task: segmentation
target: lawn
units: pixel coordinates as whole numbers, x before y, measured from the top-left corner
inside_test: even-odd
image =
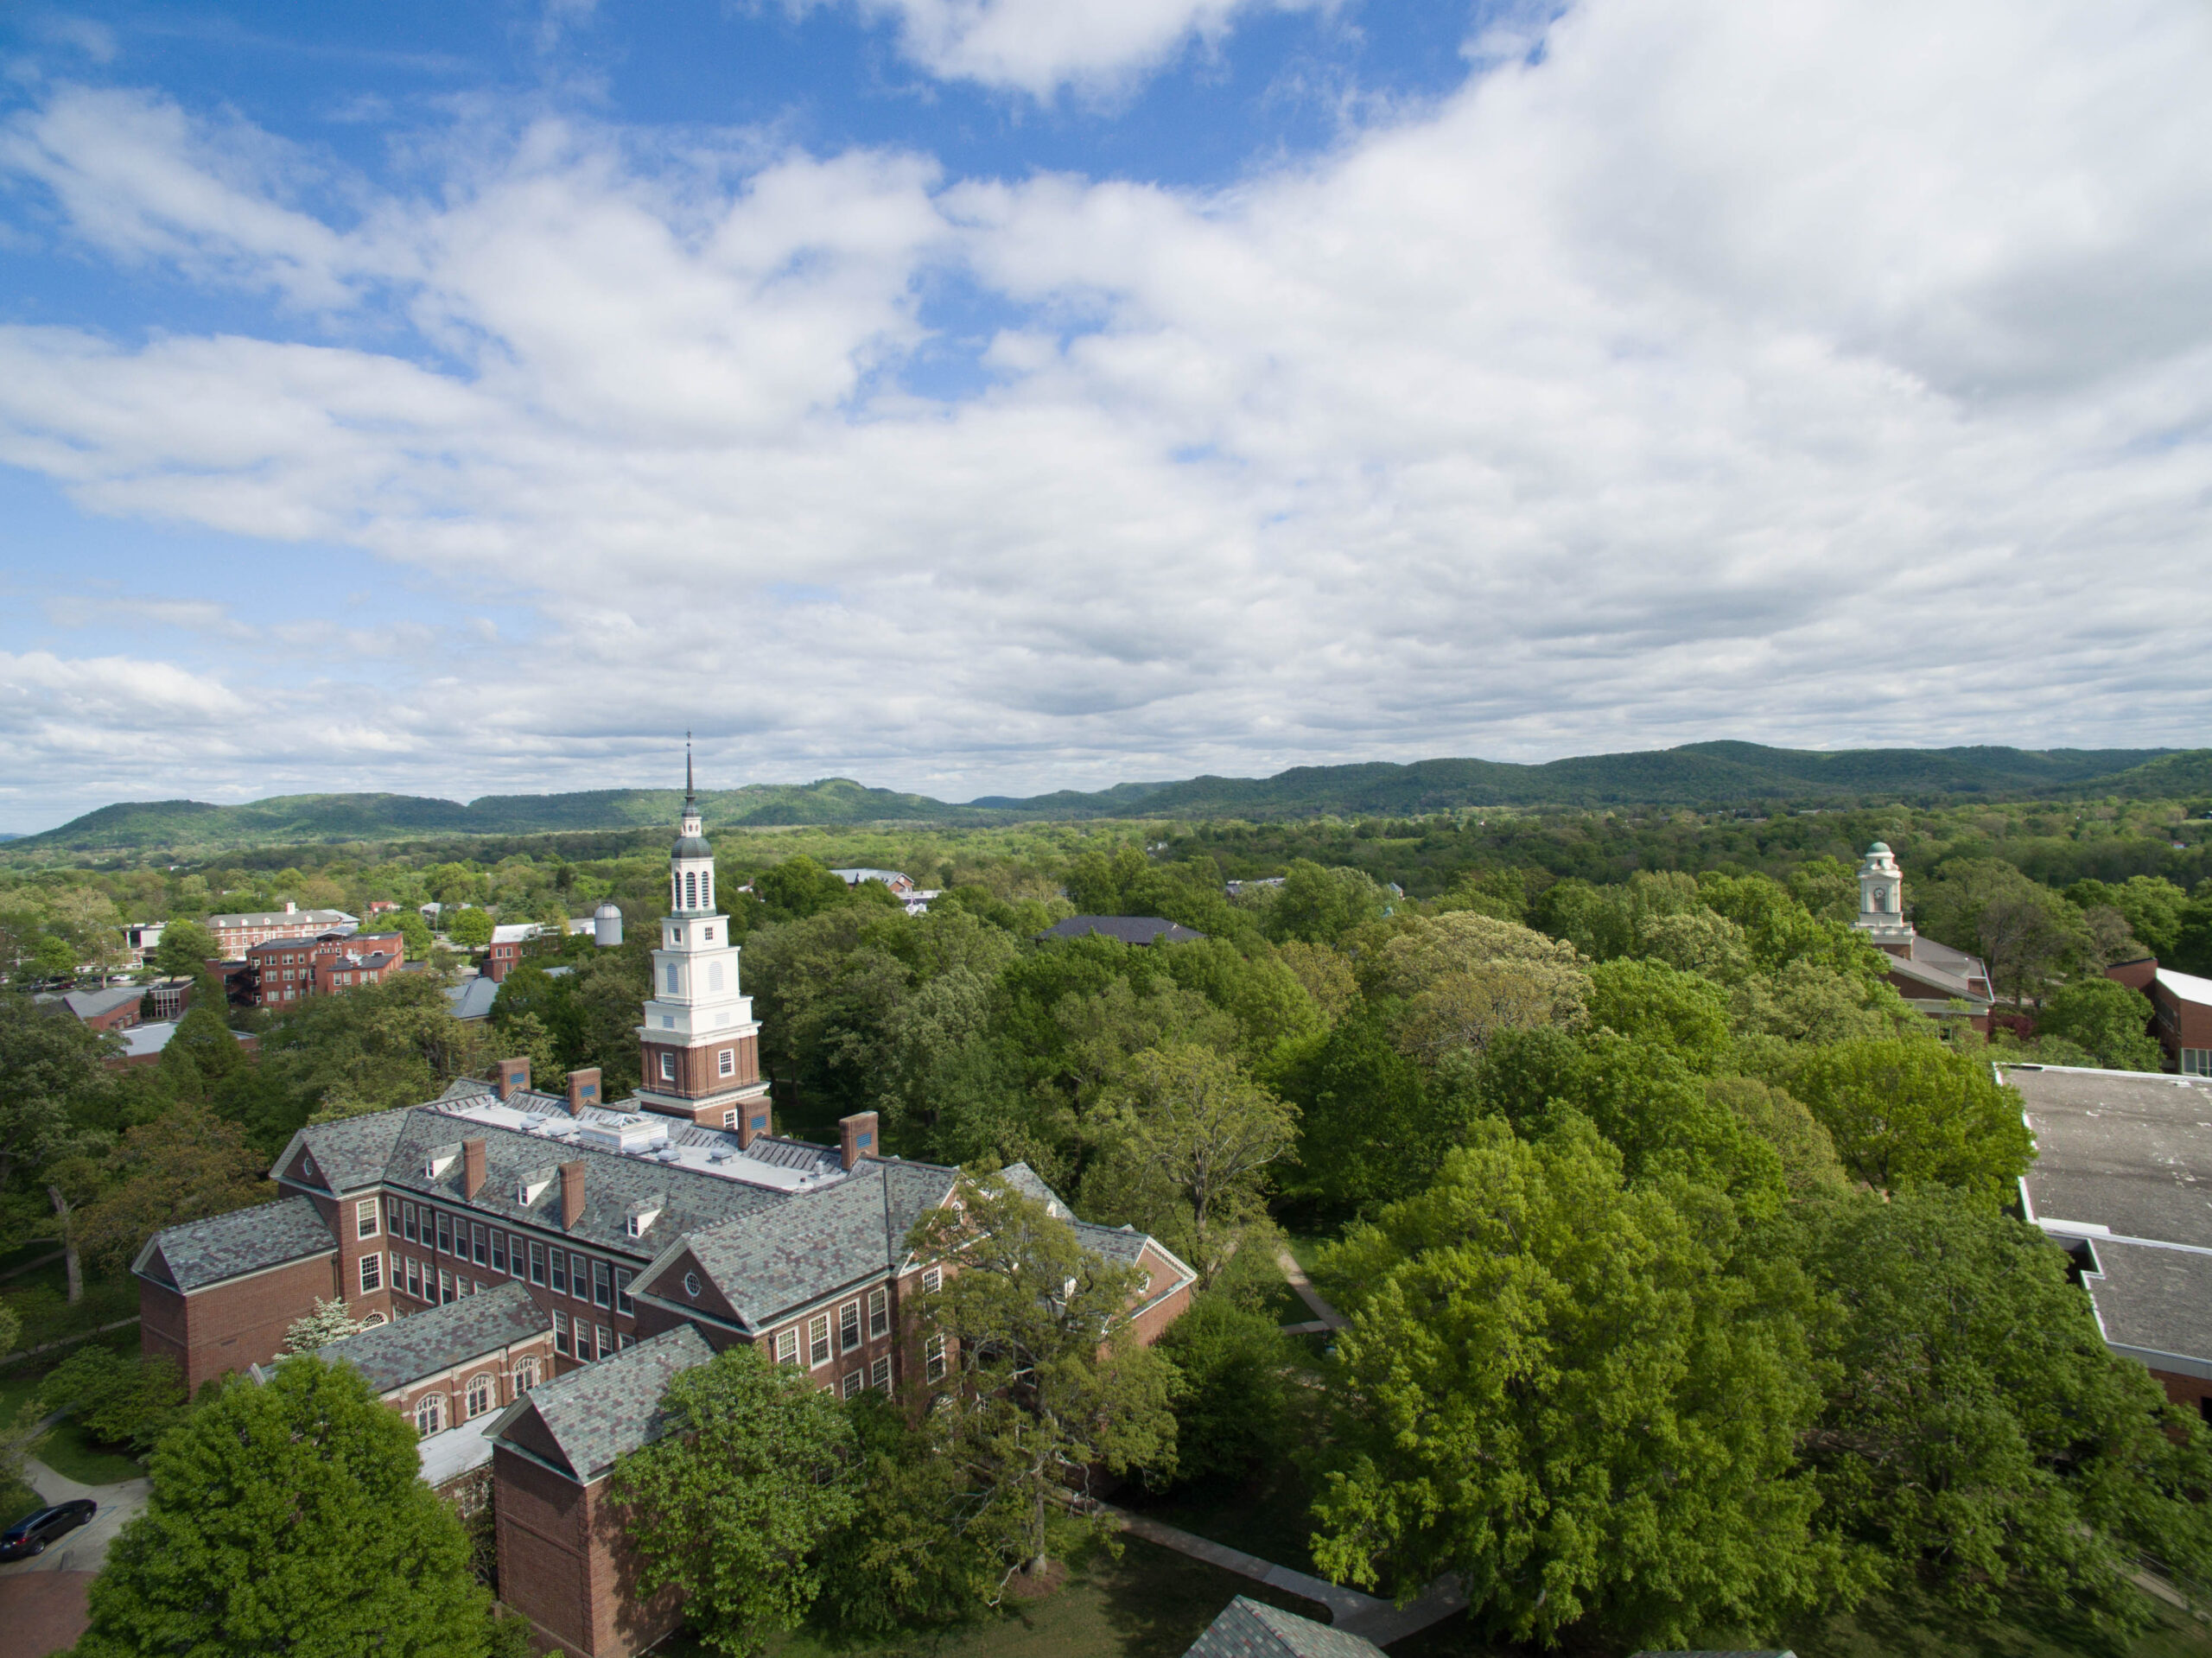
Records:
[[[74,1422],[64,1418],[34,1450],[33,1454],[63,1477],[88,1484],[105,1484],[143,1477],[145,1468],[124,1452],[97,1440]],[[0,1369],[0,1423],[12,1422],[48,1370],[73,1348]],[[136,1331],[125,1330],[92,1339],[105,1342],[124,1352],[135,1354],[139,1347]]]
[[[1077,1552],[1066,1581],[1046,1596],[951,1629],[923,1635],[906,1634],[879,1642],[847,1641],[809,1629],[770,1642],[772,1658],[1177,1658],[1236,1595],[1243,1594],[1326,1622],[1322,1607],[1132,1538],[1116,1560],[1101,1547]],[[709,1651],[681,1634],[655,1651],[671,1658],[709,1658]]]

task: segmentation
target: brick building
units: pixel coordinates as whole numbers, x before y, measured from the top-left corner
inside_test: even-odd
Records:
[[[1858,872],[1862,901],[1853,925],[1891,960],[1886,979],[1891,988],[1923,1015],[1947,1024],[1957,1022],[1988,1036],[1994,999],[1987,967],[1979,958],[1919,935],[1903,914],[1902,877],[1893,854],[1885,842],[1876,842],[1869,848]]]
[[[255,945],[276,940],[311,938],[334,929],[357,926],[359,918],[340,911],[323,909],[301,910],[289,900],[281,911],[214,915],[208,918],[207,927],[215,938],[223,959],[240,959]]]
[[[405,963],[404,937],[398,933],[369,934],[333,931],[305,938],[271,940],[249,948],[245,958],[250,970],[249,1006],[284,1007],[316,994],[341,994],[365,984],[381,983]]]
[[[35,999],[43,1005],[59,1005],[88,1028],[105,1032],[119,1032],[139,1024],[142,1019],[141,1005],[147,993],[144,987],[133,984],[41,995]]]
[[[495,924],[482,973],[494,984],[501,983],[519,961],[522,947],[540,934],[541,928],[533,923]]]
[[[870,1388],[919,1402],[947,1371],[944,1344],[917,1329],[911,1303],[942,1269],[908,1255],[905,1238],[925,1213],[954,1198],[959,1170],[881,1156],[874,1113],[846,1118],[835,1148],[777,1136],[749,1066],[759,1029],[737,988],[737,952],[713,905],[710,858],[690,799],[672,861],[672,897],[641,1036],[649,1064],[673,1056],[653,1089],[613,1108],[601,1103],[596,1070],[571,1071],[562,1096],[533,1090],[526,1060],[502,1061],[493,1082],[459,1081],[435,1102],[302,1128],[270,1172],[284,1196],[276,1203],[157,1234],[138,1259],[146,1351],[179,1356],[192,1383],[274,1356],[291,1321],[335,1294],[356,1318],[395,1324],[332,1350],[364,1369],[427,1430],[453,1432],[453,1377],[512,1369],[512,1343],[463,1355],[479,1325],[545,1341],[543,1382],[519,1394],[492,1429],[504,1597],[549,1639],[588,1658],[627,1657],[664,1616],[621,1592],[627,1568],[594,1492],[620,1447],[644,1443],[669,1365],[699,1362],[731,1344],[752,1344],[846,1398]],[[1017,1164],[1005,1177],[1051,1207],[1094,1252],[1140,1267],[1145,1288],[1128,1316],[1141,1340],[1153,1340],[1188,1304],[1196,1274],[1154,1238],[1083,1223],[1029,1171]],[[742,1044],[747,1062],[734,1081],[718,1059]]]

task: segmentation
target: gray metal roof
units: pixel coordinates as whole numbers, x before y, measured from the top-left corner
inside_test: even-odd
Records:
[[[124,1006],[138,1004],[147,993],[144,988],[135,984],[92,991],[73,990],[62,994],[60,998],[69,1011],[82,1021],[109,1014]]]
[[[1383,1658],[1381,1648],[1362,1637],[1241,1596],[1236,1597],[1187,1649],[1184,1658]]]
[[[465,1021],[488,1018],[499,988],[499,985],[485,975],[448,988],[444,991],[456,1019]]]
[[[325,1362],[348,1363],[362,1373],[378,1393],[392,1391],[474,1359],[550,1331],[550,1315],[539,1308],[522,1283],[507,1281],[487,1292],[468,1296],[361,1332],[320,1350]]]
[[[149,1240],[134,1263],[133,1271],[188,1292],[213,1282],[336,1250],[336,1240],[310,1198],[296,1196],[163,1229]]]
[[[622,1350],[613,1357],[570,1372],[538,1387],[507,1411],[493,1427],[492,1438],[506,1439],[520,1417],[533,1413],[543,1425],[574,1477],[586,1483],[606,1473],[617,1458],[659,1438],[668,1425],[660,1402],[669,1383],[676,1375],[712,1359],[712,1350],[693,1327],[685,1324]]]
[[[1108,937],[1132,945],[1147,945],[1159,942],[1183,942],[1205,938],[1205,934],[1160,918],[1079,915],[1062,920],[1039,935],[1039,938],[1070,938],[1094,935]]]

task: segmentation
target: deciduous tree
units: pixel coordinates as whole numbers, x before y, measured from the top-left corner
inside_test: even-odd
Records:
[[[1954,1051],[1931,1037],[1843,1042],[1796,1055],[1787,1084],[1827,1130],[1846,1169],[1854,1178],[1881,1192],[1938,1184],[1969,1192],[1993,1207],[2007,1199],[2034,1153],[2018,1092],[1996,1082],[1985,1058]]]
[[[2053,1037],[2072,1043],[2093,1057],[2094,1064],[2109,1069],[2154,1071],[2164,1068],[2164,1052],[2157,1040],[2146,1032],[2153,1011],[2146,996],[2113,981],[2100,977],[2069,984],[2055,994],[2037,1013],[2037,1038]]]

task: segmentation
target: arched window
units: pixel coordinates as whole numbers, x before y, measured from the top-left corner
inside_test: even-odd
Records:
[[[365,1328],[372,1328],[379,1326],[387,1322],[384,1313],[378,1312],[372,1312],[364,1318],[363,1324]]]
[[[444,1426],[444,1396],[439,1394],[430,1394],[419,1400],[415,1410],[415,1420],[419,1435],[426,1437],[442,1431]]]
[[[467,1396],[467,1417],[473,1419],[491,1410],[493,1403],[493,1388],[492,1377],[487,1374],[479,1374],[469,1382]]]
[[[703,901],[702,907],[710,909],[714,906],[713,888],[713,875],[711,870],[702,874],[701,889]]]
[[[532,1356],[521,1358],[516,1364],[514,1373],[515,1385],[518,1392],[526,1392],[538,1385],[540,1369],[538,1357]]]
[[[696,872],[686,872],[684,877],[685,896],[685,906],[687,910],[696,909],[697,905],[697,876]]]

